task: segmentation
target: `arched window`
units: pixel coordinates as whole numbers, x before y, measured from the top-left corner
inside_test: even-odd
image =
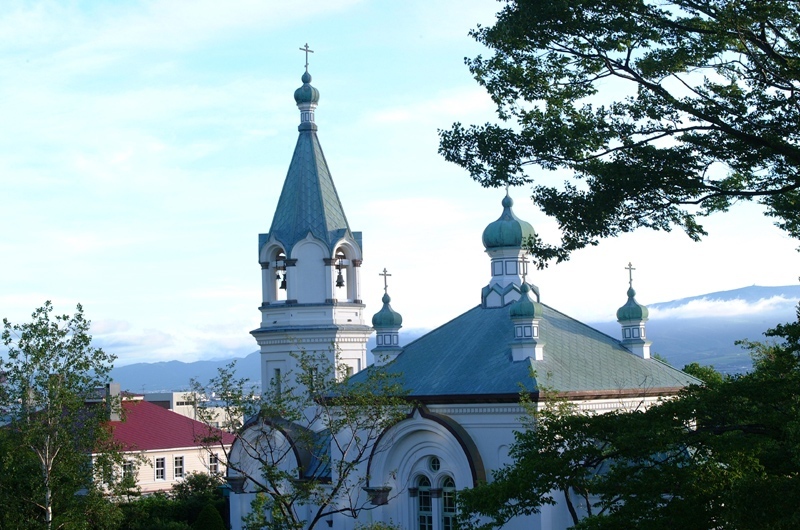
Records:
[[[450,477],[446,477],[442,484],[442,530],[455,530],[456,526],[456,514],[455,491],[455,485],[454,480]]]
[[[271,279],[272,283],[272,301],[285,301],[287,298],[287,277],[286,256],[283,250],[279,250],[275,255],[272,265],[275,273],[274,277]]]
[[[431,489],[431,482],[426,476],[420,476],[417,481],[417,489],[418,487],[417,500],[418,530],[433,530],[433,511]]]

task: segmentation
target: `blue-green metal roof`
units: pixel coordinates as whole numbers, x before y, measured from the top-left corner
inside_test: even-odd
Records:
[[[621,391],[653,392],[659,389],[673,389],[700,381],[655,359],[644,359],[634,355],[615,339],[543,304],[543,314],[540,323],[540,339],[544,344],[544,359],[513,362],[510,345],[514,335],[508,307],[492,308],[476,307],[404,347],[402,353],[385,368],[393,373],[397,373],[410,396],[429,399],[467,397],[472,401],[484,396],[488,399],[518,395],[522,387],[534,392],[541,386],[560,392],[612,395]]]
[[[618,321],[641,320],[646,321],[649,315],[649,311],[646,306],[639,304],[635,299],[635,291],[631,286],[627,292],[628,299],[624,306],[619,308],[616,314]]]
[[[526,240],[535,234],[533,227],[527,222],[517,217],[512,211],[513,201],[508,194],[502,200],[503,211],[500,217],[485,228],[482,236],[482,240],[485,248],[489,249],[507,247],[521,247]]]
[[[282,243],[288,255],[290,256],[292,247],[310,233],[325,243],[333,257],[335,243],[345,234],[352,235],[316,133],[317,126],[312,121],[303,123],[298,127],[299,136],[269,232],[269,237],[274,237]]]
[[[318,103],[319,99],[319,91],[310,85],[312,78],[308,72],[305,72],[301,78],[303,85],[295,91],[294,96],[296,103]]]
[[[382,299],[383,305],[380,311],[372,317],[372,324],[375,329],[396,328],[400,328],[403,320],[401,315],[392,309],[390,303],[391,299],[387,292],[385,293]]]
[[[530,287],[527,283],[523,283],[520,289],[521,295],[519,299],[511,304],[509,311],[509,315],[512,319],[521,318],[526,318],[532,320],[540,317],[543,311],[543,307],[541,303],[533,300],[530,295]]]

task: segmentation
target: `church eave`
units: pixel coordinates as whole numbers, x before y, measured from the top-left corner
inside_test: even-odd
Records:
[[[327,331],[336,330],[346,332],[354,332],[373,331],[372,327],[364,325],[299,325],[297,326],[271,327],[261,327],[254,330],[250,331],[251,335],[256,336],[270,334],[282,334],[286,335],[294,332],[305,331]]]

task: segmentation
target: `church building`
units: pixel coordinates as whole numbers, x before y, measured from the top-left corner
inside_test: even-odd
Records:
[[[487,256],[485,278],[476,278],[473,288],[478,305],[405,346],[398,340],[403,318],[390,304],[390,285],[386,285],[381,308],[371,317],[359,289],[362,259],[362,234],[350,229],[317,136],[314,114],[320,97],[306,68],[301,85],[294,95],[300,114],[299,136],[269,232],[259,236],[259,259],[262,269],[261,326],[252,332],[262,351],[261,379],[265,394],[270,381],[278,381],[299,370],[293,353],[299,346],[310,350],[335,345],[339,358],[354,381],[365,376],[367,365],[366,345],[371,333],[376,332],[375,364],[396,375],[415,405],[406,418],[388,429],[363,465],[364,491],[385,493],[372,509],[361,512],[358,520],[337,514],[326,521],[330,527],[344,529],[379,521],[414,530],[453,530],[455,519],[455,492],[491,478],[492,472],[510,461],[508,453],[524,411],[518,400],[521,389],[535,394],[540,387],[556,390],[583,409],[601,413],[624,407],[647,406],[698,380],[651,357],[646,332],[647,308],[637,303],[631,281],[625,304],[617,310],[621,339],[610,337],[546,305],[527,276],[524,242],[534,233],[531,225],[514,215],[512,198],[507,194],[486,207],[489,222],[481,236]],[[564,505],[545,506],[541,513],[510,523],[506,528],[562,529],[572,524]],[[231,495],[231,528],[241,528],[241,516],[249,511],[254,492],[245,490]]]

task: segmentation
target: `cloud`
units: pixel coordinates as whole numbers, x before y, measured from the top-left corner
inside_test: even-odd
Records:
[[[91,328],[91,332],[94,337],[117,333],[125,332],[131,329],[131,325],[128,321],[109,319],[104,319],[100,320],[92,321]]]
[[[479,87],[469,88],[443,92],[431,99],[383,109],[364,116],[363,122],[377,124],[412,123],[416,125],[420,123],[447,123],[456,119],[468,122],[476,116],[490,116],[495,107],[485,90]]]
[[[293,22],[331,14],[348,9],[361,0],[311,0],[304,2],[302,10],[289,2],[267,2],[252,0],[157,0],[144,2],[124,3],[67,3],[56,1],[39,1],[21,8],[0,8],[0,42],[7,48],[25,50],[47,48],[60,44],[65,50],[58,58],[64,63],[91,63],[93,58],[102,57],[109,50],[127,50],[156,49],[187,50],[227,35],[234,35],[247,31],[264,31]]]
[[[728,317],[779,312],[792,311],[798,301],[794,299],[789,299],[783,296],[776,296],[760,299],[754,302],[749,302],[743,299],[725,300],[703,298],[689,301],[685,304],[676,307],[660,308],[650,308],[650,317],[662,319],[682,319],[712,317]]]

